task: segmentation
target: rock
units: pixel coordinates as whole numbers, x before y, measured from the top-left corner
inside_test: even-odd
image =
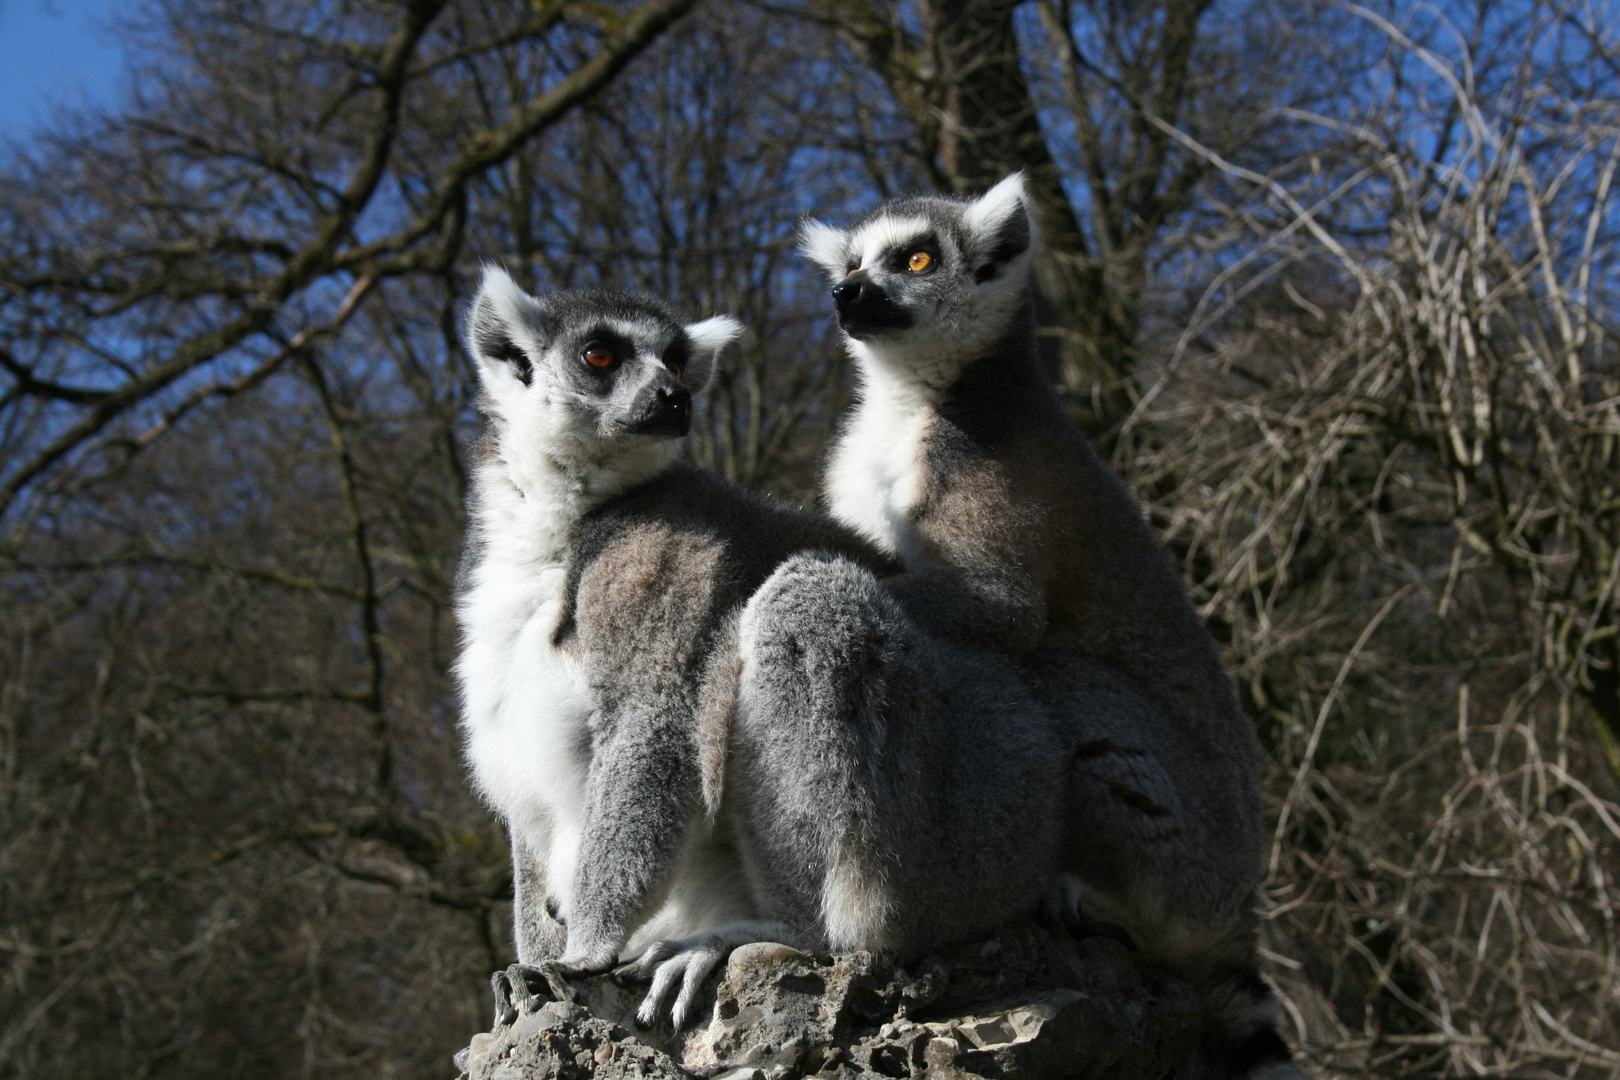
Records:
[[[1190,1059],[1197,1040],[1197,1003],[1189,985],[1136,967],[1121,944],[1106,938],[1073,939],[1027,922],[1005,927],[989,940],[948,949],[907,969],[867,952],[818,956],[770,942],[735,949],[706,997],[703,1022],[673,1032],[666,1020],[653,1031],[632,1033],[633,1015],[646,986],[620,987],[607,977],[578,980],[580,1004],[548,1001],[473,1039],[463,1068],[470,1080],[562,1080],[652,1078],[719,1080],[877,1080],[912,1077],[940,1080],[1061,1080],[1066,1077],[1159,1080]]]

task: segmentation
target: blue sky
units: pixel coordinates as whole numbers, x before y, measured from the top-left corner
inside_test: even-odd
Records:
[[[117,98],[123,55],[113,34],[106,29],[110,14],[120,6],[120,0],[0,0],[0,135],[23,139],[49,116],[54,105],[112,104]]]

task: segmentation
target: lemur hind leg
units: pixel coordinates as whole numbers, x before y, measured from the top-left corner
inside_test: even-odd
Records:
[[[543,862],[534,844],[528,841],[516,825],[511,825],[514,898],[513,913],[518,962],[494,973],[491,980],[495,1004],[495,1024],[509,1023],[522,1011],[533,1011],[543,992],[558,1000],[573,1000],[575,995],[555,962],[565,947],[563,929],[557,917],[554,901],[545,888]]]
[[[1064,772],[1062,733],[1024,687],[1012,665],[990,654],[937,641],[916,628],[874,574],[844,559],[800,555],[784,563],[750,601],[739,628],[742,669],[732,736],[734,785],[729,792],[745,866],[764,912],[802,930],[813,930],[830,949],[887,948],[904,955],[983,933],[1010,917],[1033,910],[1054,867],[1063,832]]]
[[[1242,768],[1225,749],[1182,733],[1153,698],[1107,666],[1080,654],[1041,652],[1023,664],[1029,684],[1063,726],[1066,739],[1067,829],[1061,865],[1066,894],[1087,916],[1122,926],[1144,953],[1174,962],[1195,962],[1213,943],[1253,925],[1253,896],[1259,875],[1258,829],[1244,785],[1226,775]]]
[[[1298,1080],[1288,1047],[1278,1031],[1278,1003],[1258,968],[1255,892],[1259,878],[1257,808],[1248,797],[1243,749],[1199,739],[1177,728],[1151,697],[1108,668],[1081,655],[1037,653],[1024,665],[1032,686],[1068,728],[1068,829],[1058,887],[1048,894],[1046,907],[1069,907],[1060,915],[1118,925],[1145,959],[1190,981],[1199,993],[1205,1028],[1194,1074],[1199,1080],[1238,1077]]]
[[[544,880],[544,866],[538,853],[519,831],[517,825],[511,825],[514,897],[513,910],[515,936],[519,963],[535,965],[562,954],[564,945],[564,933],[552,898],[548,896]]]

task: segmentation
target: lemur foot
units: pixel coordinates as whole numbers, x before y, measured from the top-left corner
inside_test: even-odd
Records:
[[[1135,946],[1128,932],[1117,924],[1106,922],[1087,913],[1081,903],[1082,883],[1078,876],[1068,873],[1057,873],[1052,876],[1035,912],[1035,919],[1051,931],[1065,930],[1075,938],[1092,937],[1106,937],[1118,941],[1134,952]]]
[[[678,982],[680,988],[670,1012],[671,1023],[676,1031],[685,1026],[699,997],[704,980],[731,950],[734,944],[717,935],[701,935],[680,941],[657,941],[634,960],[616,969],[613,977],[622,982],[643,979],[651,975],[653,983],[635,1016],[636,1025],[645,1031],[659,1022],[665,1002]]]
[[[1082,918],[1080,902],[1080,882],[1073,874],[1058,873],[1052,875],[1040,900],[1035,916],[1038,922],[1050,929],[1071,929],[1077,926]]]
[[[811,944],[786,924],[770,921],[740,921],[680,940],[664,940],[653,943],[634,959],[615,970],[614,979],[624,982],[653,976],[652,986],[635,1016],[636,1025],[644,1030],[656,1025],[672,990],[679,984],[670,1016],[673,1027],[678,1030],[686,1025],[700,999],[703,985],[710,973],[738,946],[755,942],[775,942],[797,948]]]
[[[565,970],[559,961],[548,961],[538,965],[514,964],[492,975],[492,986],[495,1002],[495,1025],[509,1024],[516,1020],[520,1013],[533,1013],[544,1000],[578,1002],[578,993],[567,981],[568,975],[578,973]]]

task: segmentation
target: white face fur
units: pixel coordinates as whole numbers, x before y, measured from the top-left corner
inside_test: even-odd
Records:
[[[468,322],[467,346],[477,362],[482,390],[480,407],[491,420],[500,457],[520,491],[562,473],[575,485],[589,489],[596,474],[652,469],[672,461],[690,424],[692,399],[711,382],[718,352],[740,334],[742,326],[724,315],[683,326],[662,304],[649,298],[602,290],[554,292],[538,298],[525,293],[502,268],[486,267]]]
[[[848,349],[869,373],[914,381],[941,390],[967,363],[982,356],[1019,315],[1026,298],[1035,237],[1022,175],[1013,173],[976,201],[931,197],[893,200],[850,229],[839,229],[811,219],[801,226],[801,250],[825,271],[834,284],[835,302]]]

